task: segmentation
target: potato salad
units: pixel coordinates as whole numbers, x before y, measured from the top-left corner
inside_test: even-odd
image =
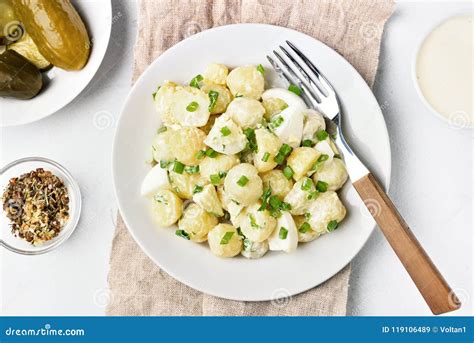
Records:
[[[309,242],[336,229],[347,214],[337,192],[344,184],[348,176],[345,165],[331,137],[326,130],[324,118],[319,112],[308,108],[300,96],[301,90],[297,87],[265,89],[265,70],[262,65],[244,65],[231,70],[223,64],[210,64],[202,74],[196,75],[186,86],[166,80],[152,95],[155,107],[162,124],[152,142],[153,166],[142,182],[141,194],[150,200],[154,217],[159,226],[172,226],[177,223],[176,236],[198,243],[207,242],[212,253],[220,257],[233,257],[239,255],[252,259],[260,258],[270,250],[289,253],[296,250],[299,244]]]

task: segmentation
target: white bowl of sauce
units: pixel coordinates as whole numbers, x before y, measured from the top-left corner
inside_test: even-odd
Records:
[[[423,39],[416,52],[412,70],[416,88],[425,105],[441,118],[448,122],[452,127],[461,128],[474,128],[473,99],[474,58],[473,54],[474,46],[474,13],[456,15],[447,19],[437,26]]]

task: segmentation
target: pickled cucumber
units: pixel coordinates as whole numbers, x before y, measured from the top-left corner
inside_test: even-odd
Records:
[[[28,99],[32,98],[38,94],[42,87],[42,76],[37,67],[25,58],[13,50],[7,50],[0,55],[0,96],[5,97],[11,97],[19,99]]]
[[[52,64],[45,59],[43,55],[39,52],[37,47],[31,38],[27,33],[24,33],[23,37],[18,41],[6,47],[10,50],[14,50],[15,51],[27,59],[32,63],[39,69],[45,69]]]
[[[39,52],[50,62],[55,66],[67,70],[79,70],[83,68],[87,62],[90,54],[90,40],[85,26],[81,18],[69,0],[16,0],[11,3],[16,14],[38,48]]]

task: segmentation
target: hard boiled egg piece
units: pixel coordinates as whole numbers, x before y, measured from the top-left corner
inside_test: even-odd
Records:
[[[286,89],[282,88],[273,88],[267,90],[262,94],[262,98],[264,101],[273,98],[281,99],[290,107],[298,107],[302,109],[306,109],[307,107],[303,99],[294,93]]]
[[[170,187],[167,171],[166,169],[161,168],[159,164],[157,164],[148,172],[143,181],[141,187],[141,196],[150,196],[155,194],[158,190],[165,189],[169,189]]]
[[[280,218],[278,218],[276,228],[268,239],[269,245],[270,250],[275,251],[284,251],[288,253],[296,250],[298,243],[298,232],[293,218],[289,212],[283,212]]]
[[[278,121],[279,125],[272,131],[279,137],[282,142],[287,144],[294,148],[299,147],[302,137],[303,131],[304,115],[303,113],[305,109],[298,106],[290,106],[284,110],[274,117],[273,121]]]

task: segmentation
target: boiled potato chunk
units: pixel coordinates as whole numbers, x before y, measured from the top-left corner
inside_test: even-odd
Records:
[[[229,73],[228,69],[225,65],[216,63],[212,63],[207,66],[204,73],[204,79],[219,85],[226,85],[226,79]]]
[[[251,98],[256,99],[260,99],[264,90],[264,78],[262,74],[258,71],[256,66],[250,65],[238,67],[232,70],[227,77],[227,85],[234,97],[237,96],[242,96]]]
[[[224,155],[220,154],[213,158],[207,156],[203,158],[200,164],[200,173],[204,179],[209,180],[211,175],[227,173],[230,169],[239,163],[239,158],[235,155]]]
[[[281,99],[277,98],[267,98],[269,99],[264,99],[262,102],[263,107],[265,108],[265,112],[264,117],[267,120],[271,120],[271,118],[277,114],[278,114],[286,108],[289,106]]]
[[[258,150],[255,155],[254,164],[257,169],[260,173],[269,171],[275,168],[278,164],[273,160],[278,153],[282,143],[278,137],[267,130],[268,129],[261,128],[256,130],[255,129],[256,143],[257,141]]]
[[[278,170],[272,170],[261,175],[262,181],[265,189],[272,188],[272,195],[276,195],[282,201],[289,192],[290,192],[293,187],[293,181],[287,179],[284,175],[282,171],[277,169]]]
[[[226,194],[234,201],[240,205],[247,206],[256,202],[262,194],[263,190],[262,180],[260,178],[257,170],[252,164],[242,163],[229,170],[224,182],[224,189]]]
[[[212,214],[218,217],[220,217],[224,215],[222,206],[218,197],[215,187],[212,185],[207,185],[203,187],[202,191],[195,193],[193,197],[193,201],[203,208],[203,209]]]
[[[210,231],[208,235],[208,242],[212,253],[219,257],[233,257],[237,255],[241,252],[242,248],[242,240],[237,231],[235,227],[229,224],[219,224]]]
[[[315,140],[315,135],[318,131],[326,129],[325,120],[321,113],[311,109],[308,109],[304,114],[304,120],[303,133],[302,140]]]
[[[348,175],[344,162],[341,159],[335,158],[332,161],[324,163],[322,168],[313,175],[313,179],[315,183],[322,181],[328,183],[328,190],[335,191],[341,188],[345,183],[347,181]]]
[[[229,90],[224,86],[212,83],[205,83],[201,88],[207,95],[211,91],[217,92],[218,94],[216,102],[214,106],[211,111],[211,114],[219,114],[225,112],[228,106],[232,99],[232,96]]]
[[[303,243],[312,241],[316,239],[320,236],[320,234],[312,229],[310,225],[306,220],[307,219],[303,216],[294,216],[293,218],[295,222],[295,224],[298,230],[298,242],[299,242]]]
[[[193,199],[193,191],[196,185],[200,185],[201,186],[208,182],[202,178],[199,174],[189,174],[185,172],[181,174],[177,173],[173,171],[169,171],[169,178],[171,187],[179,196],[184,199]]]
[[[215,151],[228,155],[233,155],[238,153],[244,149],[247,143],[247,139],[242,130],[234,121],[227,116],[223,115],[216,120],[214,125],[204,142]]]
[[[261,103],[257,100],[250,98],[243,97],[239,97],[232,100],[227,108],[226,114],[230,116],[234,122],[242,128],[255,128],[261,121],[263,117],[265,110]]]
[[[175,194],[169,190],[159,190],[154,196],[152,201],[152,205],[153,213],[157,222],[161,226],[165,226],[165,227],[173,225],[180,218],[183,211],[183,203],[181,199]]]
[[[268,239],[272,233],[276,226],[276,219],[270,215],[270,214],[267,210],[259,211],[260,203],[256,203],[251,206],[247,207],[241,214],[242,218],[240,222],[240,227],[242,232],[246,238],[253,242],[262,242]]]
[[[267,252],[269,249],[269,244],[267,240],[266,240],[262,242],[253,242],[247,239],[244,239],[243,249],[241,253],[244,257],[251,259],[255,259],[263,257]]]
[[[192,241],[200,243],[206,240],[209,232],[214,226],[218,224],[217,218],[213,215],[207,212],[198,205],[193,203],[188,206],[184,211],[182,216],[178,223],[179,230],[183,230],[190,235],[189,236]]]
[[[178,129],[169,128],[164,132],[160,133],[155,136],[153,143],[153,152],[154,158],[157,162],[161,160],[171,161],[175,159],[186,165],[190,166],[199,164],[200,160],[198,160],[196,156],[199,151],[205,149],[204,140],[206,136],[202,130],[196,128],[186,127]]]
[[[338,224],[343,220],[346,214],[346,210],[344,206],[338,197],[337,193],[332,191],[327,191],[319,195],[316,200],[312,202],[309,209],[310,217],[308,221],[311,226],[317,233],[322,234],[329,232],[328,227],[329,223],[335,220]]]
[[[207,122],[209,118],[209,108],[210,100],[207,94],[202,90],[189,86],[183,87],[172,82],[166,81],[157,91],[154,97],[155,108],[164,124],[168,126],[178,124],[182,126],[197,127],[204,126]]]
[[[290,213],[294,215],[302,215],[306,213],[314,201],[314,197],[311,196],[316,190],[315,186],[311,179],[305,177],[296,182],[291,190],[284,199],[285,202],[291,205]],[[304,188],[303,184],[308,184],[309,186],[307,190],[302,188]]]
[[[296,182],[308,174],[314,165],[317,161],[320,155],[318,151],[310,147],[298,147],[293,150],[287,160],[287,165],[294,171],[293,177]]]

